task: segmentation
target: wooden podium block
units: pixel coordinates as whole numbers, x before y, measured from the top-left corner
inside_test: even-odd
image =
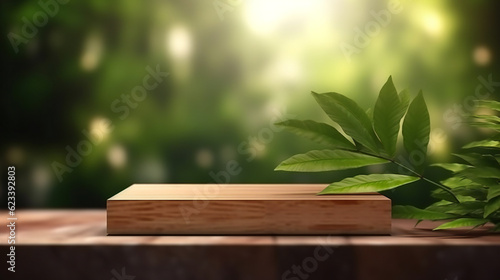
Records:
[[[107,234],[138,234],[199,235],[209,234],[218,235],[222,234],[239,235],[257,234],[312,235],[345,234],[391,234],[391,200],[377,193],[357,194],[327,195],[317,196],[316,194],[328,185],[321,184],[161,184],[135,184],[107,200]]]

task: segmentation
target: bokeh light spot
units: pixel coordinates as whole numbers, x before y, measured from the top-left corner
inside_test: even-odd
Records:
[[[87,39],[84,47],[80,62],[82,68],[87,71],[91,71],[95,69],[98,65],[100,61],[102,53],[103,45],[101,37],[95,34],[91,34]]]
[[[108,161],[112,167],[117,169],[122,167],[126,164],[127,160],[127,155],[126,151],[123,146],[119,145],[114,145],[108,150],[107,157]]]
[[[110,127],[111,122],[108,119],[100,117],[96,117],[91,121],[90,126],[90,133],[95,137],[102,140],[107,138],[107,137],[110,133],[111,132]]]
[[[6,158],[9,163],[14,164],[20,164],[24,161],[25,157],[25,153],[22,148],[15,146],[8,148],[7,152],[6,153]]]
[[[213,155],[211,151],[207,149],[200,149],[196,154],[196,158],[195,158],[197,165],[203,168],[207,168],[213,165]]]
[[[484,66],[489,64],[491,60],[491,53],[489,49],[487,47],[483,46],[479,46],[477,47],[476,47],[473,53],[473,58],[475,63],[480,66]]]

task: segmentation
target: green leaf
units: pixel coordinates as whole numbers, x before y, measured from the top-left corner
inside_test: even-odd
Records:
[[[467,154],[452,154],[479,168],[486,167],[493,167],[500,168],[500,166],[496,158],[490,155],[484,155],[476,153],[469,153]]]
[[[488,201],[484,208],[484,218],[488,217],[488,216],[499,209],[500,209],[500,197],[498,196]]]
[[[355,152],[340,150],[314,150],[307,153],[295,155],[281,163],[275,170],[288,171],[310,172],[314,172],[338,170],[342,170],[361,167],[369,165],[385,163],[389,162],[389,161],[375,157]]]
[[[482,140],[484,141],[480,141],[472,142],[464,146],[463,149],[480,148],[495,148],[500,149],[500,141],[490,140]]]
[[[433,204],[425,209],[438,212],[442,212],[450,214],[461,215],[466,215],[477,212],[482,214],[484,206],[487,203],[478,201],[467,201],[469,202],[457,203],[453,203],[437,205]]]
[[[451,177],[447,179],[440,182],[442,183],[443,185],[453,189],[453,188],[462,187],[468,186],[481,187],[481,186],[468,179],[460,177]]]
[[[392,214],[392,218],[407,219],[432,220],[439,220],[455,218],[457,215],[450,214],[434,211],[420,209],[413,206],[403,206],[397,205],[393,207]]]
[[[323,123],[319,123],[314,121],[308,120],[303,121],[299,120],[288,120],[276,124],[276,125],[284,127],[285,129],[298,135],[304,137],[321,144],[325,144],[330,145],[336,148],[355,150],[357,148],[338,131],[333,127]]]
[[[363,110],[352,100],[343,95],[333,92],[324,93],[320,94],[313,92],[311,92],[318,103],[331,119],[340,125],[344,132],[358,142],[366,147],[377,154],[379,150],[379,142],[373,130],[371,121]]]
[[[463,186],[461,187],[457,187],[451,190],[456,196],[461,197],[471,197],[478,200],[486,200],[487,192],[486,188],[484,188],[480,186],[476,188],[471,188]]]
[[[472,117],[471,115],[471,120],[467,121],[468,124],[475,127],[492,129],[498,131],[500,131],[500,117],[492,115],[473,115]]]
[[[429,210],[433,210],[430,208],[435,207],[439,207],[448,205],[452,205],[455,203],[444,200],[441,200],[436,202],[435,202],[426,208],[424,209]]]
[[[500,111],[500,102],[499,102],[492,100],[476,100],[476,106],[481,107],[488,108],[493,110]]]
[[[487,122],[470,122],[469,125],[476,127],[482,128],[486,128],[495,130],[500,131],[500,124],[491,123]]]
[[[490,220],[486,219],[468,218],[460,218],[446,223],[445,223],[435,228],[434,229],[434,230],[438,230],[454,228],[465,227],[477,227],[485,224]]]
[[[389,78],[382,88],[380,92],[374,108],[373,121],[375,131],[382,143],[385,150],[391,158],[394,156],[396,152],[397,140],[399,132],[401,119],[406,112],[406,108],[402,103],[394,85],[391,76]]]
[[[406,113],[408,106],[410,102],[411,97],[409,92],[406,88],[399,93],[399,98],[401,102],[400,104],[400,108],[399,109],[403,111],[403,116],[405,112]]]
[[[373,112],[372,108],[368,108],[365,112],[369,119],[373,119]]]
[[[429,165],[435,167],[440,167],[447,170],[451,171],[454,173],[464,170],[472,166],[468,165],[455,163],[438,163],[436,164]]]
[[[463,175],[459,174],[455,175],[458,176],[469,176],[466,178],[472,181],[476,184],[477,184],[488,187],[494,185],[496,185],[498,181],[497,179],[486,178],[482,178],[474,176],[473,172],[470,172],[470,174]]]
[[[468,195],[461,195],[457,193],[455,193],[454,189],[450,191],[454,192],[455,197],[453,196],[448,192],[440,188],[436,189],[431,192],[431,196],[434,198],[448,201],[453,202],[457,202],[457,198],[459,202],[473,201],[476,199],[475,198]]]
[[[473,167],[466,169],[457,173],[457,175],[462,176],[464,176],[468,178],[484,178],[489,179],[487,178],[494,179],[500,179],[500,169],[491,167],[484,166],[479,168]]]
[[[490,186],[489,185],[488,191],[487,200],[490,200],[498,196],[500,196],[500,185],[498,184],[494,184]]]
[[[394,188],[419,180],[418,177],[394,174],[373,174],[369,175],[360,175],[350,178],[343,179],[342,181],[333,183],[328,186],[323,190],[319,194],[357,193],[372,192],[378,192]]]
[[[474,115],[471,117],[481,122],[489,123],[494,124],[500,124],[500,117],[499,117],[492,115]]]
[[[417,158],[419,160],[412,160],[412,166],[414,166],[417,171],[422,171],[426,156],[430,132],[430,120],[429,115],[425,101],[423,97],[422,91],[420,91],[416,98],[412,101],[409,107],[404,120],[402,130],[404,145],[409,155],[410,159]]]

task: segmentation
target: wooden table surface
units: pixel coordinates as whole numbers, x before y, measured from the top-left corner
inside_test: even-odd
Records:
[[[16,234],[16,245],[36,245],[49,244],[60,245],[64,244],[71,245],[99,244],[122,245],[138,244],[161,245],[301,245],[327,244],[332,246],[355,245],[452,245],[456,246],[465,245],[500,245],[500,234],[490,234],[484,229],[477,229],[473,231],[465,230],[455,230],[431,231],[438,223],[430,222],[423,222],[414,228],[415,220],[400,220],[396,219],[392,221],[392,234],[379,236],[245,236],[151,236],[147,235],[141,236],[107,236],[106,231],[106,214],[104,210],[22,210],[16,212],[17,221]],[[0,234],[0,244],[7,245],[8,232],[2,230]],[[2,220],[6,221],[7,212],[3,211],[1,214]]]
[[[441,280],[484,279],[499,280],[500,235],[489,234],[482,230],[469,231],[465,230],[431,231],[435,223],[424,222],[414,229],[415,220],[392,220],[392,235],[380,236],[106,236],[106,210],[17,210],[16,215],[16,274],[6,270],[5,256],[10,250],[7,240],[8,235],[5,224],[0,232],[0,247],[4,265],[0,271],[0,279],[38,279],[42,275],[42,279],[129,279],[187,279],[220,280],[257,279],[261,280],[286,279],[399,279],[411,280],[432,279]],[[3,220],[7,225],[7,212],[0,213]]]

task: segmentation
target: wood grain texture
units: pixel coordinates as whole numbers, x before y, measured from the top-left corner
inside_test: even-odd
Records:
[[[235,234],[239,235],[254,234],[391,234],[391,203],[389,199],[378,194],[327,195],[319,196],[315,194],[327,186],[322,184],[296,185],[290,184],[248,185],[219,185],[213,184],[201,185],[191,184],[175,185],[135,184],[107,200],[107,234]]]
[[[187,236],[161,235],[106,235],[106,210],[47,210],[39,209],[23,210],[16,210],[17,223],[16,232],[16,270],[15,277],[6,269],[0,270],[0,279],[38,279],[42,274],[44,279],[120,279],[110,271],[122,272],[122,268],[126,269],[126,274],[139,279],[202,279],[206,280],[237,279],[255,279],[264,280],[301,278],[295,274],[284,278],[284,273],[293,267],[300,267],[306,259],[309,266],[318,248],[322,248],[321,254],[325,253],[328,247],[332,254],[325,260],[318,261],[318,269],[309,275],[309,279],[471,279],[497,280],[500,273],[498,262],[500,255],[500,235],[486,232],[492,225],[473,230],[467,229],[453,229],[441,231],[432,231],[440,222],[424,221],[415,228],[415,220],[393,220],[391,235],[362,236],[358,235],[336,236],[275,236],[191,235]],[[9,231],[0,229],[0,248],[7,254],[11,245],[7,243]],[[0,219],[4,221],[9,217],[8,211],[4,210],[0,212]]]
[[[334,247],[342,246],[365,247],[393,247],[404,246],[408,247],[431,246],[441,247],[446,246],[500,246],[500,234],[494,234],[486,231],[492,228],[491,224],[471,231],[467,229],[453,229],[438,231],[431,230],[442,222],[423,221],[415,228],[416,220],[393,219],[391,235],[381,235],[367,236],[361,235],[333,236],[267,236],[263,235],[253,236],[215,236],[191,235],[187,236],[161,235],[141,235],[137,236],[125,235],[108,236],[106,232],[106,210],[18,210],[15,215],[18,219],[16,231],[17,238],[16,245],[33,246],[50,245],[68,245],[97,246],[105,245],[122,246],[138,245],[149,246],[193,246],[197,247],[218,246],[302,246],[311,246],[326,245]],[[7,243],[9,232],[3,229],[0,233],[0,246],[11,246]],[[0,211],[0,219],[5,220],[9,216],[7,211]]]

